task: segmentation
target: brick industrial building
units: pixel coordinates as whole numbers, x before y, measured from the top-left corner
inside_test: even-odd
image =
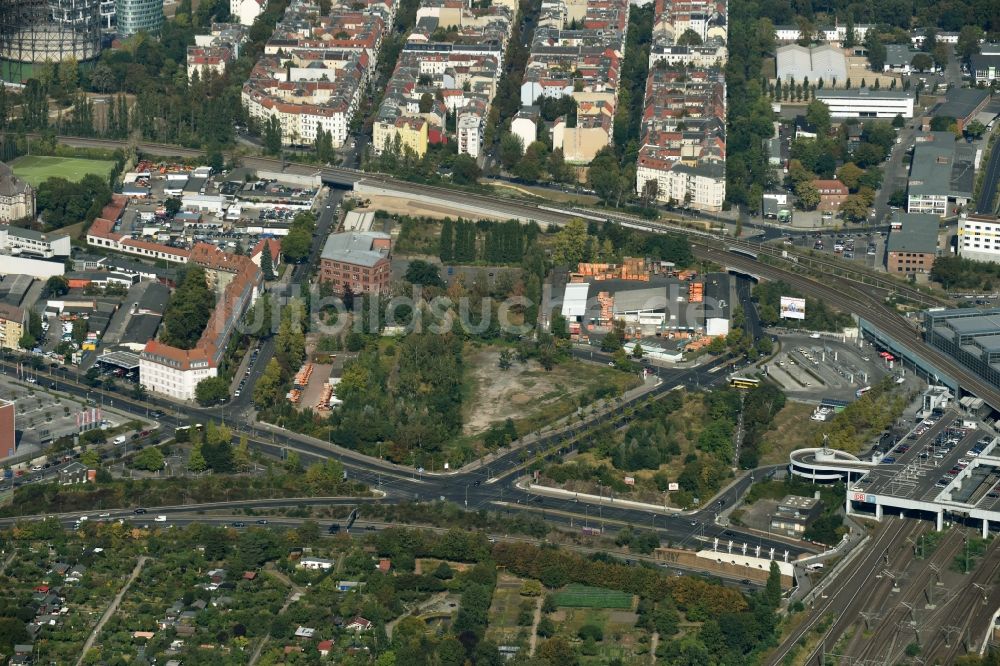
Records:
[[[331,284],[335,293],[343,295],[348,287],[353,294],[370,293],[384,293],[388,291],[391,274],[390,265],[391,238],[388,234],[377,232],[346,232],[331,235],[327,240],[321,255],[320,280]]]
[[[912,275],[929,273],[937,256],[938,244],[939,219],[937,215],[927,214],[904,213],[899,216],[899,222],[894,222],[887,241],[886,266],[889,273]]]

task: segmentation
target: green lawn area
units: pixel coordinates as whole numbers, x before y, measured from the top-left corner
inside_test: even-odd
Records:
[[[29,155],[17,158],[10,164],[16,176],[28,181],[31,185],[36,187],[42,182],[51,177],[61,177],[74,182],[78,182],[86,175],[91,173],[104,177],[109,175],[114,166],[114,162],[109,160],[97,160]]]
[[[562,607],[589,608],[628,609],[632,608],[632,595],[624,592],[576,584],[570,584],[553,595],[556,605]]]

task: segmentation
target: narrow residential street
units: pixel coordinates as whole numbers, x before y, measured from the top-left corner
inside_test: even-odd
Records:
[[[81,666],[87,653],[93,646],[103,627],[106,623],[114,614],[131,585],[141,572],[144,565],[149,558],[146,556],[140,556],[133,570],[123,586],[105,612],[97,624],[80,651],[80,655],[75,666]]]

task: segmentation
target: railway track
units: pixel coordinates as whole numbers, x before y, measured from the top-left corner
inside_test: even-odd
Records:
[[[681,233],[717,243],[733,245],[777,258],[783,258],[788,255],[845,279],[895,293],[922,304],[933,305],[947,304],[948,300],[933,297],[898,281],[854,267],[810,256],[796,251],[747,240],[729,238],[687,226],[677,219],[655,222],[627,214],[570,206],[562,207],[525,202],[486,194],[459,191],[451,188],[401,181],[387,175],[343,167],[323,167],[263,156],[250,156],[246,158],[278,169],[292,167],[334,175],[344,179],[369,182],[467,203],[472,201],[507,211],[516,211],[521,215],[544,219],[559,224],[575,218],[597,221],[613,220],[630,227],[656,233]],[[137,149],[151,154],[190,157],[201,155],[205,151],[154,142],[142,142],[135,145]],[[59,140],[68,144],[86,147],[120,148],[124,142],[97,138],[60,136]]]
[[[843,580],[843,584],[839,584],[825,597],[818,598],[809,616],[797,626],[787,638],[763,662],[768,666],[778,666],[795,650],[800,640],[807,636],[824,618],[831,614],[840,619],[823,633],[825,638],[848,615],[845,610],[858,602],[859,591],[866,588],[880,569],[878,565],[887,549],[891,549],[904,538],[919,529],[920,524],[915,521],[894,521],[882,527],[880,532],[867,547],[865,552],[842,571],[837,573],[837,581]],[[813,651],[813,655],[822,650],[822,645]]]
[[[505,212],[513,212],[522,216],[560,224],[575,218],[601,222],[611,220],[629,227],[654,233],[680,233],[720,246],[730,245],[745,248],[749,251],[783,259],[787,255],[804,264],[827,271],[838,278],[897,294],[917,303],[934,306],[949,303],[946,299],[936,298],[898,281],[853,267],[817,258],[795,251],[746,240],[729,238],[703,230],[694,229],[677,219],[655,222],[638,217],[612,211],[603,211],[573,206],[555,206],[526,202],[480,193],[459,191],[451,188],[401,181],[387,175],[343,167],[324,167],[263,156],[249,156],[245,158],[280,170],[289,167],[307,170],[312,173],[320,172],[355,182],[362,180],[400,190],[433,196],[462,203],[474,202]],[[154,142],[142,142],[135,145],[138,150],[152,154],[185,157],[201,156],[205,151]],[[59,140],[67,144],[84,147],[119,148],[126,142],[86,137],[60,136]]]
[[[913,635],[907,636],[911,631],[906,624],[912,608],[923,607],[922,599],[933,576],[931,564],[945,569],[961,549],[963,542],[959,530],[952,530],[924,565],[909,579],[904,581],[902,589],[893,600],[891,591],[892,586],[883,584],[895,581],[884,575],[881,595],[866,597],[862,606],[855,615],[855,619],[861,611],[882,611],[883,616],[869,633],[862,637],[860,632],[856,632],[843,655],[864,662],[878,663],[884,661],[902,641],[903,650],[913,639]],[[909,544],[905,544],[901,558],[889,570],[902,570],[916,561]],[[921,533],[930,528],[923,524]],[[896,603],[892,608],[886,609],[887,604]]]
[[[996,588],[990,590],[1000,571],[1000,547],[995,540],[990,545],[987,555],[973,572],[963,588],[921,621],[921,625],[932,630],[930,637],[923,635],[922,654],[926,663],[953,663],[966,643],[972,648],[972,640],[978,640],[982,636],[971,636],[976,617],[991,616],[1000,593]],[[898,650],[888,656],[897,662],[902,656],[902,650]],[[994,603],[984,603],[984,593],[986,600]]]
[[[688,234],[696,253],[741,270],[773,279],[781,279],[811,295],[821,297],[833,306],[877,323],[883,331],[892,336],[901,344],[909,346],[941,371],[946,373],[968,391],[983,399],[994,408],[1000,409],[1000,391],[945,355],[925,344],[916,331],[872,293],[873,286],[841,276],[835,278],[839,288],[803,276],[793,271],[756,261],[755,256],[744,256],[724,251],[727,246],[742,248],[752,254],[752,245],[745,241],[725,239],[705,231],[659,222],[655,223],[621,214],[570,208],[559,208],[515,201],[487,195],[398,181],[387,176],[338,167],[332,167],[319,170],[346,177],[386,184],[396,189],[435,196],[444,200],[475,201],[498,210],[538,218],[544,217],[558,224],[576,217],[600,219],[613,219],[628,227],[658,233],[678,232]],[[60,136],[61,141],[74,145],[120,147],[124,142]],[[178,153],[197,154],[201,151],[145,142],[136,145],[140,150],[171,151]],[[894,291],[911,298],[925,297],[901,285],[891,285]],[[262,163],[274,166],[291,164],[279,159],[254,157]],[[316,171],[314,165],[295,165]]]
[[[888,308],[869,293],[849,283],[839,284],[835,287],[781,268],[762,263],[752,258],[728,252],[724,253],[703,244],[693,243],[692,248],[695,255],[718,263],[723,262],[733,268],[771,280],[781,280],[809,295],[821,298],[830,305],[845,312],[850,312],[878,325],[881,330],[900,344],[909,347],[912,352],[917,353],[928,363],[960,384],[962,389],[984,400],[995,409],[1000,409],[1000,391],[961,364],[926,343],[915,328],[894,311]]]

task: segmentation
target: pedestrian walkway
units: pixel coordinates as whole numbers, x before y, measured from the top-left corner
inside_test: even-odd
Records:
[[[140,556],[137,563],[124,585],[106,610],[83,646],[80,652],[80,656],[76,662],[76,666],[81,666],[88,652],[93,646],[95,642],[107,621],[113,616],[131,585],[141,572],[144,565],[149,558],[146,556]]]

